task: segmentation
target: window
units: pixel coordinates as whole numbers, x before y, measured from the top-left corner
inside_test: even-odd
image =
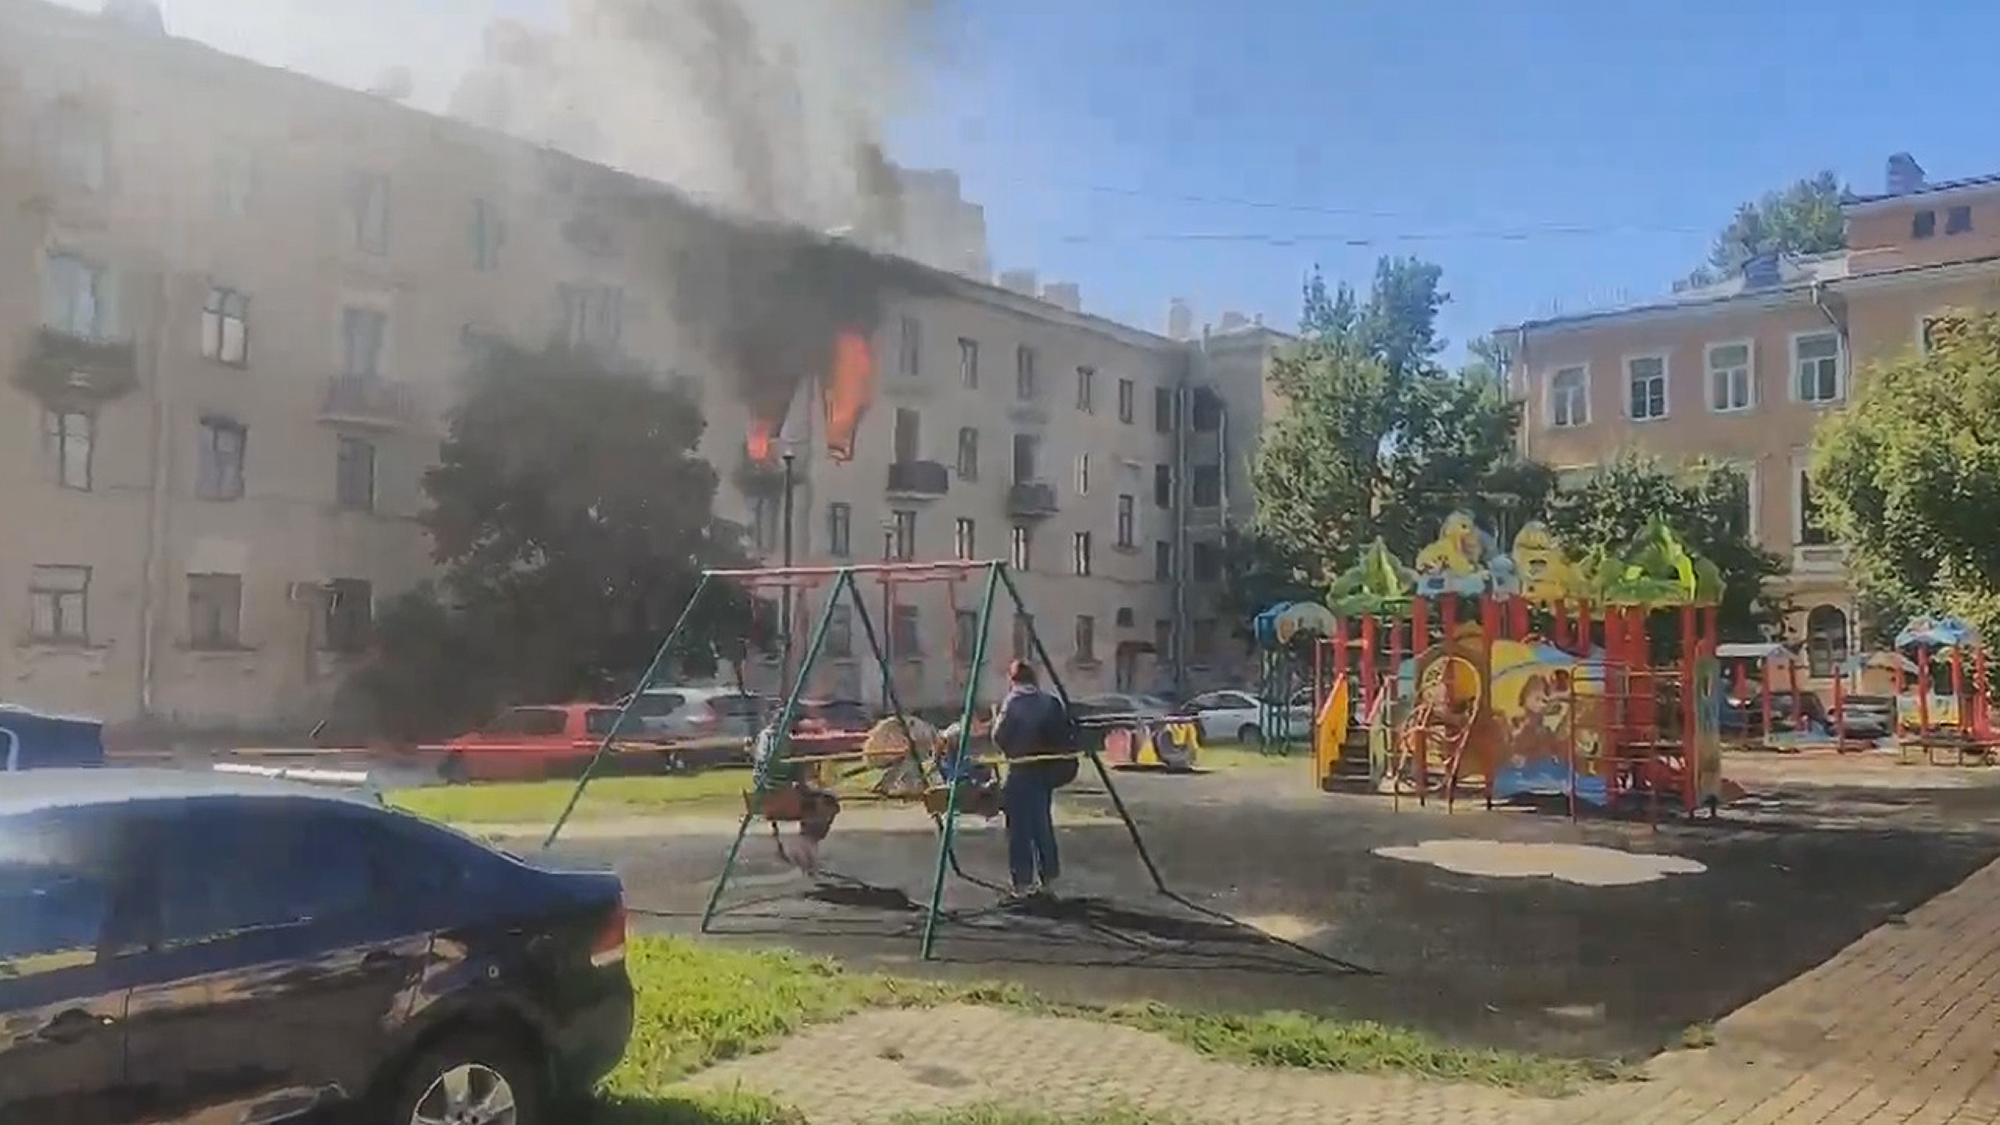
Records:
[[[1155,619],[1153,630],[1154,655],[1158,661],[1167,661],[1171,660],[1172,644],[1172,622],[1168,619]]]
[[[254,152],[246,145],[226,142],[217,152],[215,162],[216,195],[215,202],[219,214],[227,218],[243,217],[249,213],[256,177],[256,161]]]
[[[1173,578],[1174,562],[1172,542],[1166,540],[1157,540],[1155,546],[1155,573],[1157,581],[1169,581]]]
[[[827,515],[828,539],[828,550],[831,555],[842,558],[851,557],[852,508],[847,502],[833,502],[828,505]]]
[[[1840,401],[1844,396],[1844,372],[1842,366],[1842,349],[1839,337],[1834,331],[1798,335],[1792,339],[1792,347],[1796,398],[1806,403],[1824,403]]]
[[[913,510],[895,510],[892,514],[892,534],[893,554],[895,561],[912,561],[915,555],[916,523],[917,513]]]
[[[373,442],[344,435],[337,439],[336,502],[341,509],[352,511],[373,511],[376,499],[376,462],[377,448]]]
[[[1667,364],[1664,356],[1640,356],[1626,359],[1626,368],[1628,387],[1628,417],[1635,421],[1652,420],[1665,417],[1668,411],[1667,386]]]
[[[890,640],[892,655],[903,658],[914,658],[922,654],[919,606],[900,604],[894,606]]]
[[[374,379],[380,377],[386,340],[387,314],[382,309],[348,305],[342,311],[343,374],[353,379]]]
[[[1221,503],[1222,494],[1221,481],[1221,467],[1217,465],[1202,465],[1194,467],[1191,477],[1191,493],[1190,502],[1193,507],[1202,508],[1218,507]]]
[[[1928,239],[1936,234],[1936,213],[1932,210],[1920,210],[1913,214],[1911,226],[1911,235],[1913,239]]]
[[[557,329],[557,339],[561,345],[572,348],[589,348],[607,352],[618,351],[622,334],[623,289],[614,286],[565,284],[558,287],[560,318]]]
[[[247,297],[239,291],[224,287],[212,287],[203,308],[201,324],[201,354],[205,358],[232,366],[241,367],[247,365]]]
[[[1189,660],[1192,665],[1204,666],[1212,660],[1217,640],[1218,624],[1215,618],[1197,618],[1190,623],[1191,638]]]
[[[329,582],[324,608],[323,642],[326,649],[333,652],[351,654],[365,651],[372,635],[373,603],[372,585],[367,579],[337,578]]]
[[[72,99],[65,99],[52,106],[50,123],[54,162],[64,185],[89,191],[101,190],[108,180],[109,162],[109,138],[105,120],[88,107]]]
[[[376,904],[378,857],[382,842],[361,814],[289,805],[264,808],[225,805],[196,816],[163,817],[158,823],[160,924],[162,942],[169,947],[204,944],[258,931],[361,916]],[[230,857],[228,864],[215,862],[220,855]]]
[[[62,488],[89,492],[93,487],[93,452],[95,432],[95,417],[90,413],[72,410],[49,410],[44,412],[44,456],[57,482]]]
[[[1073,573],[1078,576],[1088,576],[1092,574],[1092,533],[1087,531],[1073,533]]]
[[[389,233],[389,199],[390,183],[387,174],[373,172],[357,172],[351,176],[349,184],[348,213],[355,247],[367,253],[379,255],[387,252]]]
[[[1848,657],[1848,619],[1844,610],[1832,605],[1817,605],[1807,612],[1805,623],[1808,674],[1815,678],[1827,678],[1838,674]]]
[[[1725,526],[1730,534],[1754,540],[1757,536],[1756,518],[1757,510],[1753,484],[1755,469],[1754,465],[1729,465],[1725,470],[1730,492],[1727,505],[1723,513]]]
[[[547,737],[561,734],[566,726],[563,711],[545,707],[516,707],[506,711],[482,728],[482,734],[497,735]]]
[[[972,481],[978,479],[979,452],[978,429],[970,427],[962,427],[958,432],[956,452],[956,472],[962,480]]]
[[[73,254],[52,251],[45,259],[42,275],[42,324],[49,329],[84,340],[106,340],[116,335],[115,285],[111,273],[101,264]]]
[[[1018,484],[1036,483],[1038,475],[1038,455],[1041,439],[1036,435],[1022,433],[1013,436],[1013,483]]]
[[[896,464],[907,464],[921,459],[921,416],[918,411],[906,408],[898,408],[894,411],[892,426],[892,449]]]
[[[1749,409],[1754,403],[1753,380],[1751,364],[1752,345],[1747,343],[1710,344],[1705,352],[1711,409],[1717,412],[1729,412]]]
[[[750,533],[752,548],[761,553],[768,553],[780,547],[782,512],[779,499],[763,495],[750,497]]]
[[[224,649],[241,647],[241,617],[242,579],[239,574],[188,574],[189,646],[198,649]]]
[[[1076,370],[1076,410],[1086,413],[1094,413],[1094,389],[1096,372],[1092,367],[1080,366]]]
[[[898,371],[903,377],[914,378],[920,377],[922,347],[921,324],[915,317],[901,316],[900,321],[899,356]]]
[[[1034,654],[1034,637],[1030,618],[1024,614],[1017,614],[1013,620],[1011,644],[1011,659],[1023,661],[1033,660]]]
[[[853,651],[852,607],[847,605],[834,605],[828,612],[826,632],[822,644],[822,655],[832,658],[851,658]]]
[[[1094,664],[1097,660],[1094,647],[1095,631],[1095,618],[1088,615],[1078,615],[1075,620],[1075,657],[1078,664]]]
[[[979,636],[979,614],[976,610],[957,610],[954,619],[954,649],[953,656],[956,661],[969,661],[978,644]]]
[[[1193,579],[1197,581],[1214,581],[1220,579],[1222,570],[1221,559],[1221,551],[1218,545],[1212,542],[1196,542],[1190,545],[1190,567]]]
[[[1017,369],[1016,388],[1017,398],[1024,401],[1034,400],[1039,395],[1037,364],[1037,357],[1034,348],[1021,344],[1017,349]]]
[[[1167,464],[1157,464],[1154,470],[1154,500],[1156,507],[1163,509],[1171,509],[1173,505],[1173,478],[1172,467]]]
[[[1585,425],[1588,420],[1587,371],[1583,366],[1559,369],[1551,375],[1549,383],[1549,422],[1552,428],[1571,428]]]
[[[975,557],[976,545],[975,520],[968,518],[959,518],[955,521],[954,538],[955,558],[962,560],[969,560]]]
[[[1957,205],[1948,209],[1947,214],[1945,233],[1949,235],[1954,234],[1969,233],[1972,229],[1972,219],[1971,208],[1966,205]]]
[[[1154,402],[1154,424],[1156,432],[1165,434],[1174,432],[1178,418],[1178,402],[1174,389],[1169,387],[1160,387],[1155,389]]]
[[[979,386],[979,346],[976,340],[961,337],[958,341],[960,356],[961,381],[964,388],[975,389]]]
[[[228,501],[240,499],[244,494],[245,465],[247,444],[247,428],[232,419],[208,416],[201,421],[197,487],[198,499]]]
[[[118,848],[106,839],[105,827],[73,809],[16,817],[0,835],[0,917],[8,921],[0,933],[0,979],[11,980],[93,965],[110,916]]]
[[[42,641],[83,642],[88,640],[88,609],[91,568],[65,565],[37,565],[31,570],[29,582],[30,632],[33,638]]]
[[[1128,378],[1122,378],[1117,381],[1117,409],[1119,423],[1130,425],[1135,421],[1136,386],[1133,380]]]
[[[1834,542],[1831,532],[1825,526],[1820,507],[1807,472],[1802,469],[1796,473],[1798,514],[1797,543],[1804,546],[1825,546]]]
[[[471,222],[471,247],[474,270],[485,272],[497,269],[506,236],[506,227],[498,206],[487,198],[473,199]]]
[[[1010,537],[1010,564],[1016,571],[1025,572],[1031,568],[1031,528],[1017,525],[1011,528]]]
[[[1090,488],[1090,457],[1088,453],[1078,454],[1075,463],[1075,483],[1076,491],[1079,496],[1088,495]]]
[[[1116,506],[1116,547],[1130,549],[1136,546],[1136,498],[1129,494],[1122,494],[1117,497]]]

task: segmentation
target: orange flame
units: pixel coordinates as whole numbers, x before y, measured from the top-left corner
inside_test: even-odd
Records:
[[[876,373],[871,346],[865,333],[849,329],[841,331],[835,339],[833,367],[822,387],[828,455],[836,461],[852,460],[860,423],[873,399]]]

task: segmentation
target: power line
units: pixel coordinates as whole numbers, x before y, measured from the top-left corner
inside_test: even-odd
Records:
[[[1158,242],[1236,244],[1260,244],[1277,247],[1311,245],[1338,245],[1355,248],[1370,248],[1401,244],[1482,241],[1527,242],[1560,238],[1597,237],[1622,234],[1669,234],[1702,235],[1711,233],[1702,227],[1628,224],[1579,224],[1530,227],[1469,229],[1457,231],[1404,231],[1379,234],[1357,234],[1334,232],[1099,232],[1059,234],[1056,240],[1066,244],[1125,242]]]

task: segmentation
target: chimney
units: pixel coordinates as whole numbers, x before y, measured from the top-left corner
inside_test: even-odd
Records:
[[[1170,300],[1166,323],[1166,335],[1171,339],[1178,341],[1186,341],[1193,338],[1195,322],[1194,311],[1187,300],[1177,297]]]
[[[1037,276],[1035,270],[1021,269],[1000,271],[999,284],[1001,288],[1025,296],[1034,297],[1037,293]]]
[[[1232,310],[1223,312],[1217,331],[1228,332],[1246,327],[1250,322],[1242,313]]]
[[[1081,313],[1080,285],[1072,282],[1047,284],[1042,291],[1042,300],[1072,313]]]
[[[1885,181],[1886,192],[1890,195],[1906,195],[1925,188],[1925,171],[1908,152],[1893,154],[1888,158]]]
[[[152,0],[104,0],[99,13],[106,19],[135,31],[157,36],[165,36],[164,18],[159,4]]]

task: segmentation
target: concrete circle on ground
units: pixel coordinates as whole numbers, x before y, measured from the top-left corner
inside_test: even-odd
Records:
[[[1437,839],[1410,846],[1385,846],[1374,849],[1374,853],[1385,858],[1428,864],[1459,874],[1496,878],[1551,878],[1576,885],[1600,887],[1635,885],[1660,880],[1672,875],[1697,874],[1707,871],[1705,863],[1679,856],[1627,852],[1591,845],[1513,842],[1481,839]]]

